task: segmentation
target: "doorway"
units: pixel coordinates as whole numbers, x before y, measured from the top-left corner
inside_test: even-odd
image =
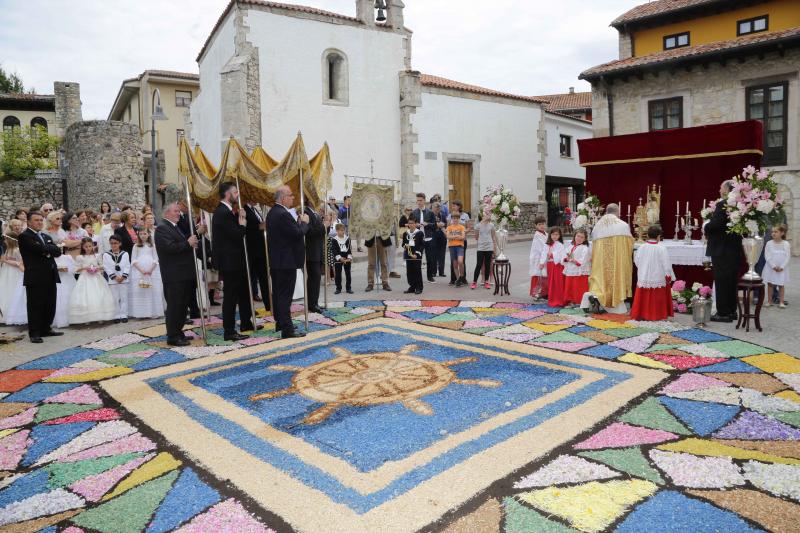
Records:
[[[472,188],[472,162],[448,162],[449,201],[460,200],[464,207],[464,211],[469,213],[472,208],[472,200],[471,196]]]

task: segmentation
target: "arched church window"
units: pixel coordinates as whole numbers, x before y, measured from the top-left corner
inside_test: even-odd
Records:
[[[47,131],[48,125],[47,120],[42,117],[34,117],[31,121],[30,125],[33,129],[37,126],[41,126],[46,131]]]
[[[348,66],[347,58],[345,54],[339,50],[333,49],[329,49],[324,52],[322,57],[323,99],[323,103],[331,105],[348,105],[349,101],[349,89]]]
[[[14,116],[6,116],[3,120],[3,130],[5,131],[20,127],[20,122],[18,118]]]

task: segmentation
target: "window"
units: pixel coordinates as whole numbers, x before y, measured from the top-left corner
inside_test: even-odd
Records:
[[[14,128],[20,128],[20,122],[18,118],[14,116],[6,116],[3,120],[3,131],[8,131]]]
[[[185,134],[185,133],[184,129],[177,129],[176,132],[176,141],[178,146],[180,146],[182,136],[183,138]]]
[[[179,91],[175,90],[176,100],[176,107],[189,107],[192,101],[192,95],[191,91]]]
[[[737,22],[737,36],[760,32],[768,30],[768,15],[763,15],[755,18],[741,20]]]
[[[683,114],[682,97],[648,101],[649,130],[652,131],[683,128]]]
[[[562,134],[560,137],[560,155],[564,157],[571,157],[571,145],[572,137],[567,135]]]
[[[348,93],[349,86],[347,58],[344,53],[338,50],[331,49],[325,51],[323,55],[322,67],[323,89],[323,103],[331,105],[348,105],[349,98]]]
[[[690,42],[689,32],[686,32],[677,34],[665,36],[663,42],[663,46],[665,50],[689,46]]]
[[[45,131],[47,131],[48,125],[47,120],[42,117],[34,117],[31,121],[30,125],[33,129],[37,126],[43,127]]]
[[[761,121],[764,127],[764,154],[762,160],[764,166],[786,165],[787,159],[787,120],[788,82],[784,82],[760,86],[750,87],[746,89],[747,107],[747,118]]]

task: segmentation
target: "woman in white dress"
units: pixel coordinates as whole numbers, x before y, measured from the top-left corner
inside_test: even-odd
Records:
[[[789,278],[788,271],[791,256],[789,242],[785,240],[787,229],[785,225],[782,224],[772,228],[772,239],[766,243],[765,250],[765,265],[762,272],[763,281],[767,283],[767,294],[765,306],[770,307],[774,288],[777,287],[779,292],[779,308],[785,308],[785,286]]]
[[[53,324],[54,327],[62,328],[69,326],[69,304],[72,291],[76,283],[75,274],[75,260],[68,254],[63,254],[55,259],[59,274],[60,282],[57,286],[57,293],[56,312]]]
[[[133,248],[130,276],[129,299],[129,316],[137,318],[154,318],[163,316],[164,312],[162,283],[158,266],[158,260],[149,229],[141,228],[137,234],[137,242]]]
[[[9,220],[5,237],[6,251],[0,258],[0,310],[1,314],[0,322],[10,325],[23,325],[27,323],[27,303],[26,294],[23,284],[24,267],[18,246],[18,238],[23,229],[23,222],[17,219]]]
[[[117,304],[103,274],[103,265],[102,258],[94,252],[94,246],[91,238],[84,238],[81,242],[81,254],[75,260],[75,271],[79,277],[71,293],[69,307],[69,323],[74,324],[108,321],[113,319],[117,310]]]

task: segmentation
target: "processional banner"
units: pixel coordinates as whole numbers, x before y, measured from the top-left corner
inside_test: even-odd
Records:
[[[357,235],[364,238],[369,239],[376,235],[380,235],[384,239],[389,237],[396,222],[394,212],[394,187],[390,185],[382,185],[367,183],[353,183],[349,224],[351,235]]]

